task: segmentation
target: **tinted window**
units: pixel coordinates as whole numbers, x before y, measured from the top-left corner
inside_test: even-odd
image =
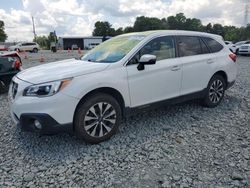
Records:
[[[180,57],[189,56],[195,55],[202,54],[202,51],[199,39],[198,37],[188,36],[182,36],[178,37],[178,43],[177,43],[179,51],[179,55]]]
[[[157,61],[176,57],[175,51],[174,38],[170,36],[165,36],[167,37],[161,37],[154,39],[148,43],[130,60],[129,64],[136,64],[138,63],[141,56],[146,54],[155,55],[157,59]]]
[[[209,38],[203,38],[206,43],[207,44],[209,48],[212,53],[218,52],[223,49],[223,47],[220,43],[213,39]]]
[[[202,53],[205,54],[210,53],[208,48],[204,42],[203,40],[200,40],[201,47],[202,49]]]

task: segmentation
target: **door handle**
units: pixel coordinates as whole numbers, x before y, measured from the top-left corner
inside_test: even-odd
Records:
[[[207,64],[211,64],[215,62],[211,59],[208,59],[207,62]]]
[[[178,66],[174,66],[170,69],[173,71],[177,71],[180,70],[181,67],[177,65]]]

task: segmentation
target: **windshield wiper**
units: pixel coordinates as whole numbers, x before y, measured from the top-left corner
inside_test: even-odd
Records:
[[[97,61],[91,60],[93,59],[88,59],[87,61],[91,62],[95,62]]]

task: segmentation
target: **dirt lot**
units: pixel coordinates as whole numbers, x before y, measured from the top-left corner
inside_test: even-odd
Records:
[[[198,102],[193,101],[173,106],[165,107],[125,118],[118,133],[108,141],[97,145],[89,145],[81,142],[71,135],[65,134],[50,136],[41,136],[31,133],[21,132],[12,122],[10,118],[7,97],[6,93],[0,96],[0,187],[108,187],[219,187],[250,187],[250,57],[239,57],[238,62],[240,70],[238,79],[235,85],[227,91],[224,100],[217,108],[211,109],[201,107]],[[80,56],[77,52],[69,53],[65,51],[54,54],[46,51],[36,54],[29,54],[28,59],[24,59],[24,68],[40,64],[39,60],[43,54],[46,62]]]

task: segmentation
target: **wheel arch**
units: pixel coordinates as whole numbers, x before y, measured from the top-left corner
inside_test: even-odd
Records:
[[[121,106],[122,114],[123,115],[124,115],[125,109],[125,102],[123,97],[121,93],[116,89],[109,87],[100,87],[102,88],[98,88],[90,91],[82,97],[80,101],[78,103],[76,107],[74,112],[73,123],[74,123],[76,112],[79,106],[83,103],[90,97],[98,93],[102,93],[110,95],[116,99],[120,105]]]
[[[226,89],[228,85],[228,77],[225,71],[221,70],[216,72],[215,72],[211,78],[216,75],[218,75],[222,76],[226,84]]]

